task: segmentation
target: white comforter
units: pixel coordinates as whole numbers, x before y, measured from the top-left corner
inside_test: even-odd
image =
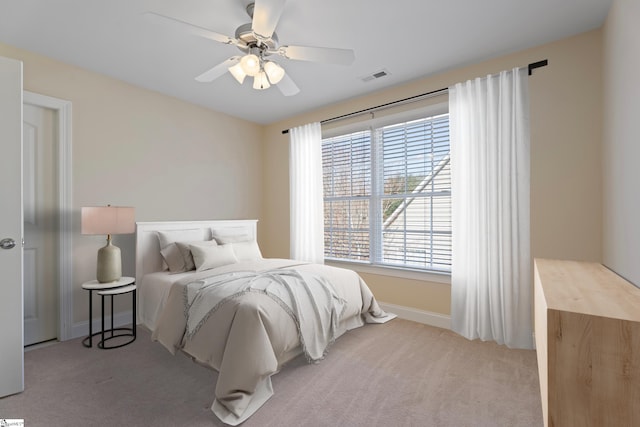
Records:
[[[247,263],[239,263],[184,278],[173,284],[152,337],[172,352],[181,349],[199,361],[219,371],[212,411],[226,424],[236,425],[247,419],[273,394],[270,377],[279,370],[284,363],[302,352],[311,360],[321,360],[332,341],[350,329],[361,326],[366,322],[381,323],[394,318],[381,310],[369,289],[354,271],[315,264],[303,264],[289,260],[270,259]]]

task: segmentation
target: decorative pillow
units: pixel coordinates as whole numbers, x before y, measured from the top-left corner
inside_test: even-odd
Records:
[[[168,268],[171,273],[177,273],[187,271],[186,268],[184,259],[177,245],[175,244],[170,244],[160,251],[160,252]]]
[[[237,263],[238,261],[230,244],[225,245],[213,246],[207,246],[191,245],[191,251],[197,271],[201,271],[215,268],[231,264]]]
[[[230,244],[233,248],[233,250],[238,261],[252,260],[261,259],[262,255],[258,245],[254,239],[250,241],[246,241],[231,243]]]
[[[217,243],[214,239],[209,241],[200,241],[180,242],[176,242],[175,245],[178,248],[184,263],[185,271],[189,271],[195,269],[195,265],[190,246],[217,246]]]

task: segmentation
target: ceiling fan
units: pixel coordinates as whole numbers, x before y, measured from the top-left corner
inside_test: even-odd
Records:
[[[355,58],[353,50],[321,47],[280,45],[275,30],[287,0],[256,0],[245,8],[253,21],[237,27],[234,38],[180,20],[152,12],[148,12],[144,15],[149,19],[182,28],[195,35],[222,43],[236,46],[244,54],[233,56],[194,78],[200,82],[211,82],[229,71],[241,85],[247,76],[253,77],[253,88],[259,90],[266,89],[275,84],[286,97],[297,94],[300,90],[282,67],[270,58],[276,54],[288,59],[344,65],[351,65]]]

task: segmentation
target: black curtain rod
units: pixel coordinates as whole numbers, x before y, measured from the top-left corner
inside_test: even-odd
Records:
[[[342,115],[320,121],[321,124],[345,118],[358,115],[383,108],[388,106],[413,100],[419,98],[435,95],[442,92],[448,91],[448,87],[409,97],[361,110]],[[548,65],[548,61],[547,59],[528,64],[528,75],[532,75],[534,69],[540,68]],[[281,134],[289,134],[289,129],[284,129]]]
[[[368,112],[377,110],[388,106],[413,100],[417,98],[425,97],[437,94],[443,92],[448,91],[448,87],[416,95],[398,100],[390,102],[373,107],[349,113],[320,121],[321,124],[345,118],[362,114]],[[282,130],[282,134],[289,134],[289,129]]]
[[[547,59],[532,63],[531,62],[528,66],[528,74],[529,76],[533,74],[533,70],[539,68],[544,67],[548,65],[548,60],[545,60]]]

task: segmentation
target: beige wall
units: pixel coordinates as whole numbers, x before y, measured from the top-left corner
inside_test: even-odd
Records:
[[[104,244],[104,236],[80,236],[79,211],[81,206],[106,204],[135,206],[137,221],[260,218],[262,203],[260,187],[256,184],[262,180],[262,127],[118,81],[104,76],[5,45],[0,44],[0,55],[24,61],[24,88],[29,91],[71,101],[73,110],[73,194],[74,228],[73,245],[73,300],[74,322],[88,320],[87,294],[80,287],[82,282],[94,279],[97,249]],[[115,236],[114,241],[122,250],[124,275],[134,276],[134,235]],[[122,309],[130,310],[130,301],[122,301]]]
[[[78,210],[85,205],[117,204],[135,206],[138,221],[227,218],[259,218],[259,242],[266,257],[289,257],[288,138],[281,130],[449,86],[457,82],[544,59],[549,59],[549,66],[536,71],[530,79],[532,155],[532,254],[541,257],[601,261],[602,233],[601,147],[602,89],[601,85],[602,33],[598,30],[550,44],[464,67],[304,114],[264,127],[218,113],[0,43],[0,55],[24,61],[25,90],[73,101],[73,133],[74,285],[74,321],[79,322],[88,319],[86,295],[80,288],[81,283],[94,277],[96,249],[102,245],[102,238],[79,235]],[[362,274],[380,301],[448,315],[450,304],[450,285],[370,274]],[[123,250],[124,274],[134,275],[134,237],[117,235],[116,242]]]
[[[636,0],[615,0],[610,10],[604,29],[604,94],[603,167],[604,252],[603,259],[604,264],[640,287],[640,191],[638,187],[640,180],[640,84],[637,79],[640,67],[640,3]]]
[[[265,128],[263,233],[261,245],[266,256],[287,257],[289,253],[288,138],[280,132],[291,127],[336,116],[422,93],[446,87],[458,82],[545,59],[549,59],[549,66],[537,70],[530,78],[531,108],[531,227],[533,256],[594,261],[601,261],[602,232],[601,227],[601,168],[600,164],[602,101],[601,72],[601,30],[596,30],[571,38],[443,73],[374,94],[307,113],[271,125]],[[450,313],[450,285],[369,274],[362,274],[378,299],[385,302],[443,314]]]

